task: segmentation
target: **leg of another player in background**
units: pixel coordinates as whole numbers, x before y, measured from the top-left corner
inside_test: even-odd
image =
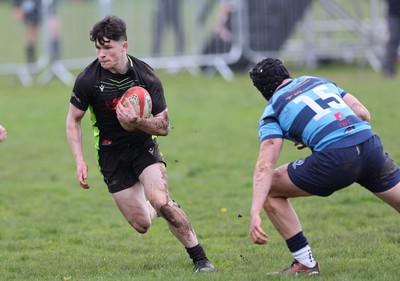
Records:
[[[166,27],[165,12],[166,14],[166,5],[163,0],[157,0],[157,1],[154,14],[154,18],[153,23],[154,23],[153,32],[153,39],[152,54],[155,55],[159,55],[161,51],[161,45],[163,41],[164,33],[164,31]]]
[[[285,240],[288,247],[294,258],[299,262],[311,268],[316,265],[306,238],[303,234],[301,226],[297,216],[288,199],[288,198],[309,196],[312,195],[300,189],[291,182],[287,171],[288,163],[275,170],[274,177],[270,192],[264,205],[264,208],[270,220],[281,235]]]
[[[175,45],[176,55],[182,55],[184,52],[185,47],[184,32],[181,17],[182,17],[181,12],[181,6],[184,3],[179,0],[172,0],[174,1],[169,1],[170,9],[169,13],[169,17],[168,19],[173,28],[175,35],[176,40]]]
[[[60,60],[60,25],[58,17],[55,15],[51,15],[49,18],[50,39],[50,61]]]
[[[38,25],[34,23],[27,23],[26,48],[26,58],[28,63],[34,63],[36,60],[36,49],[38,33]]]
[[[400,18],[393,16],[388,16],[388,21],[389,39],[386,45],[386,52],[384,61],[383,66],[383,74],[388,77],[393,77],[396,73],[396,69],[398,53],[398,50],[400,42]]]

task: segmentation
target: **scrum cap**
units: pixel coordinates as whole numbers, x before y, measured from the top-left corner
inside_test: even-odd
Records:
[[[273,58],[265,58],[255,65],[253,69],[249,73],[251,79],[254,85],[268,101],[274,93],[279,85],[286,79],[291,78],[290,73],[283,64],[281,60]]]

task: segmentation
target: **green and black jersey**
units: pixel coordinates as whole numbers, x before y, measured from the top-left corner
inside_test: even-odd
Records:
[[[153,136],[141,131],[129,132],[123,129],[120,125],[116,115],[115,109],[117,104],[121,97],[127,89],[133,86],[140,86],[146,89],[150,93],[152,100],[152,114],[157,115],[167,108],[161,81],[153,69],[144,62],[128,54],[128,58],[131,65],[125,74],[115,74],[101,67],[98,58],[94,61],[83,70],[76,79],[70,101],[70,103],[79,109],[85,111],[89,109],[96,142],[95,145],[97,149],[106,150],[121,148],[128,145],[135,146],[140,146]]]

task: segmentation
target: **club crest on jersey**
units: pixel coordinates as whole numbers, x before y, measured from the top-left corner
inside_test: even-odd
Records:
[[[293,162],[292,165],[293,169],[296,169],[296,167],[301,165],[304,164],[305,160],[306,159],[302,158],[300,159],[299,159]]]
[[[336,119],[337,120],[341,121],[345,119],[346,117],[343,113],[339,112],[335,114],[334,115]]]

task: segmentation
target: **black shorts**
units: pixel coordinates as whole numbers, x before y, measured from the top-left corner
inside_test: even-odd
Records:
[[[104,180],[110,193],[114,193],[123,190],[132,186],[139,181],[139,176],[147,166],[160,162],[165,163],[161,153],[159,150],[157,142],[153,139],[149,139],[145,144],[139,147],[131,146],[119,149],[108,151],[99,151],[98,158],[101,173],[103,174]]]
[[[398,164],[393,160],[384,152],[380,138],[375,135],[364,142],[354,146],[346,148],[340,148],[317,152],[312,153],[309,157],[292,162],[288,166],[288,173],[289,177],[294,184],[303,190],[311,194],[321,196],[328,196],[334,192],[350,185],[356,182],[362,186],[375,193],[383,192],[395,186],[400,180],[400,170]]]

